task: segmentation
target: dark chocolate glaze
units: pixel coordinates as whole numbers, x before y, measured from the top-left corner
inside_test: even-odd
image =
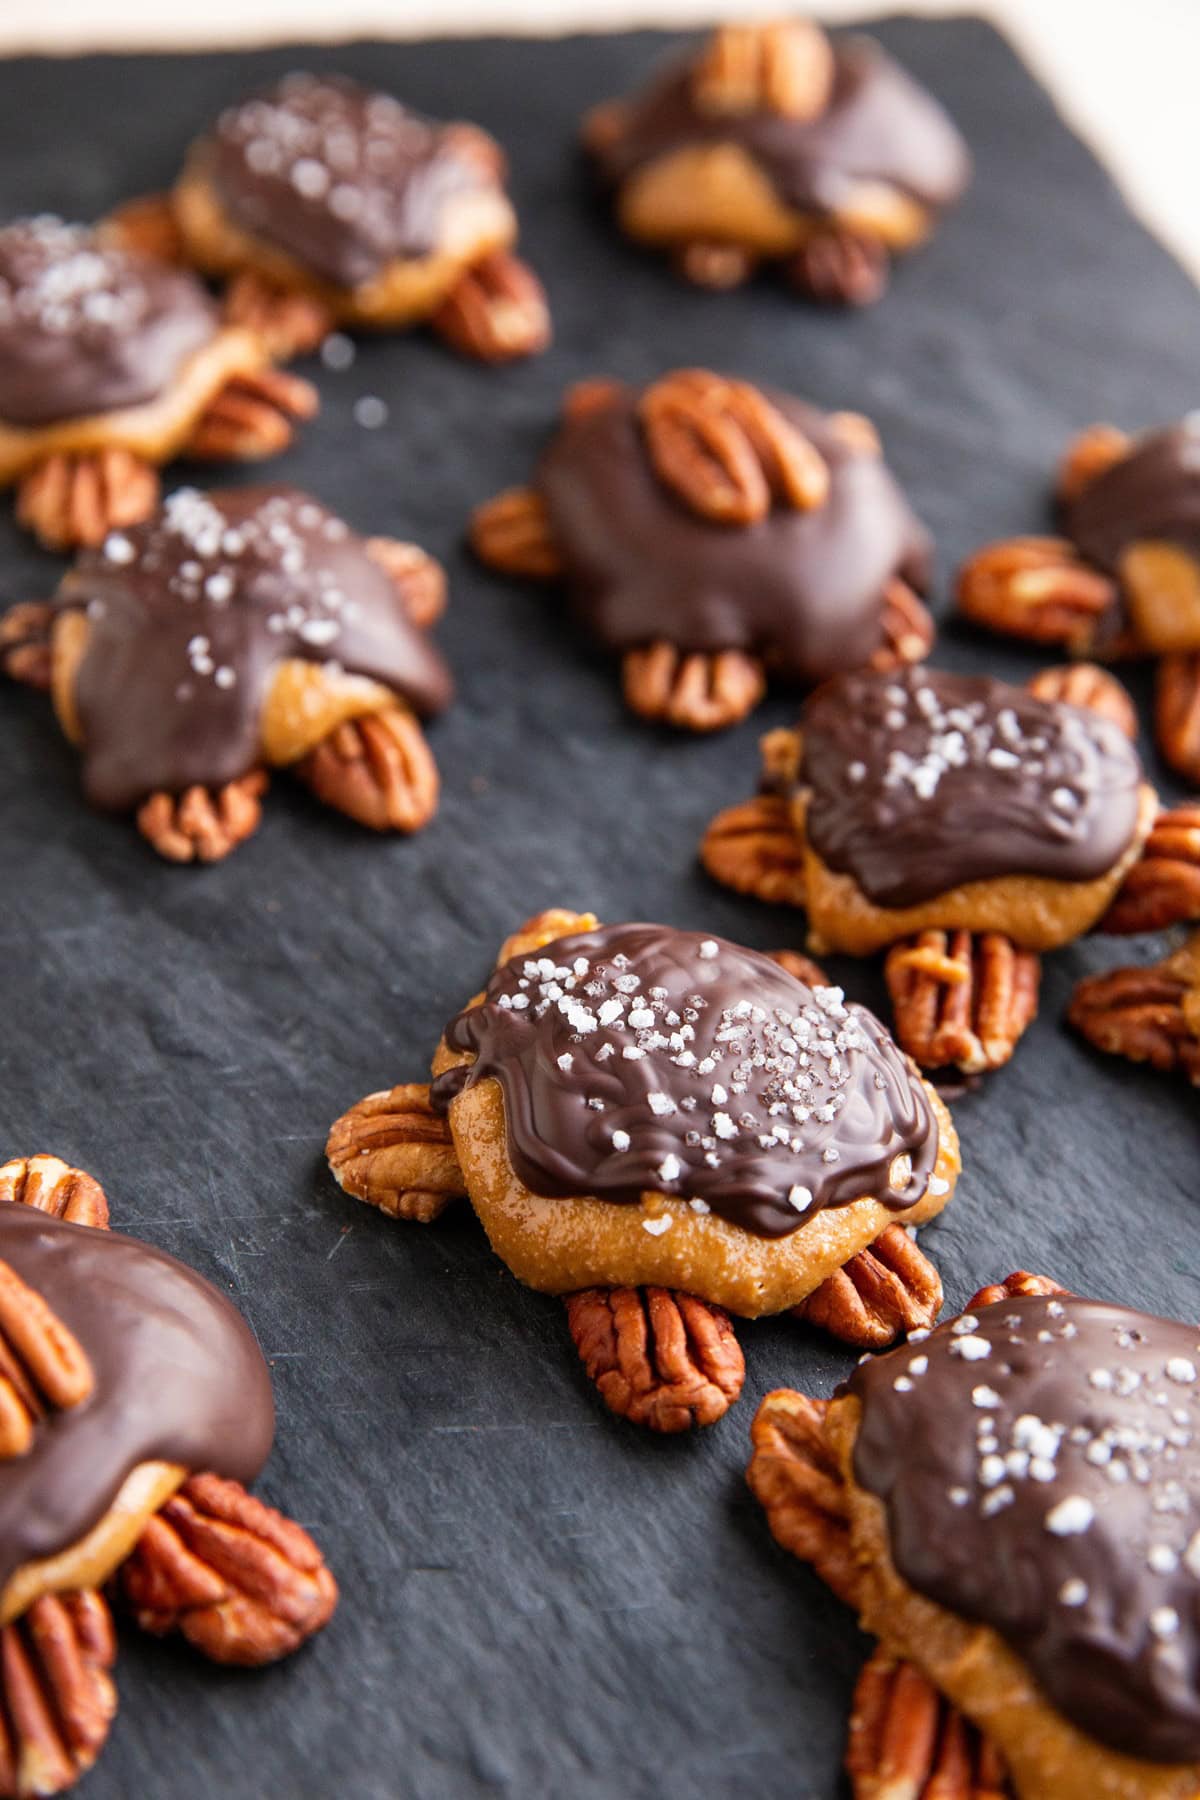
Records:
[[[1019,874],[1088,882],[1110,871],[1134,838],[1140,806],[1141,769],[1136,752],[1118,726],[1090,711],[1034,698],[1025,690],[985,677],[955,675],[923,668],[887,675],[861,674],[838,677],[808,699],[802,715],[803,765],[799,781],[810,793],[806,830],[809,842],[828,867],[851,876],[871,901],[887,908],[916,905],[967,882]]]
[[[36,1425],[31,1449],[22,1456],[0,1463],[0,1586],[25,1562],[57,1553],[82,1538],[104,1515],[127,1475],[143,1461],[163,1460],[248,1483],[257,1475],[269,1454],[274,1432],[274,1408],[268,1368],[250,1330],[232,1304],[209,1283],[167,1254],[122,1234],[66,1223],[17,1202],[0,1202],[0,1258],[40,1295],[79,1341],[91,1364],[95,1383],[91,1395],[75,1408],[49,1411]]]
[[[461,147],[451,131],[407,110],[390,95],[374,92],[344,77],[292,74],[272,88],[223,113],[199,154],[230,217],[243,228],[285,251],[315,275],[347,289],[369,282],[393,259],[426,255],[440,244],[442,210],[450,196],[487,184],[487,173]]]
[[[787,1236],[818,1210],[870,1195],[901,1213],[925,1196],[935,1167],[939,1130],[922,1083],[875,1017],[833,988],[810,989],[762,955],[721,940],[649,924],[622,924],[566,936],[531,956],[516,957],[495,971],[482,1001],[455,1017],[445,1032],[449,1048],[476,1056],[469,1068],[450,1070],[435,1083],[434,1101],[445,1109],[463,1088],[493,1076],[502,1088],[511,1165],[527,1187],[538,1194],[637,1203],[648,1189],[689,1200],[697,1212],[711,1211],[762,1237]],[[911,1174],[891,1167],[900,1156],[911,1162]]]
[[[735,117],[706,115],[695,107],[690,87],[694,58],[668,69],[642,96],[624,104],[622,130],[595,155],[602,178],[613,187],[651,161],[685,146],[721,141],[739,144],[767,174],[782,202],[800,211],[836,214],[862,182],[885,182],[931,210],[945,208],[960,195],[970,176],[970,158],[962,138],[942,107],[871,39],[852,37],[835,42],[835,85],[827,108],[813,120],[796,120],[765,112]]]
[[[831,473],[826,504],[805,512],[777,506],[759,523],[740,530],[702,519],[656,477],[645,449],[635,394],[624,394],[612,405],[566,420],[542,457],[537,479],[566,568],[569,600],[580,623],[610,650],[624,651],[661,638],[686,651],[742,650],[754,653],[785,678],[808,682],[866,663],[881,643],[883,599],[887,582],[898,573],[919,589],[928,585],[930,541],[881,457],[847,445],[817,409],[772,390],[768,398],[822,452]]]
[[[1119,1306],[1076,1298],[1025,1297],[997,1303],[860,1366],[847,1385],[863,1406],[853,1463],[855,1480],[885,1504],[891,1556],[908,1585],[953,1613],[996,1630],[1027,1666],[1052,1706],[1083,1732],[1115,1750],[1156,1762],[1194,1762],[1200,1753],[1200,1331]]]
[[[1082,554],[1106,571],[1117,574],[1122,551],[1135,541],[1152,539],[1172,541],[1200,556],[1200,414],[1194,413],[1172,426],[1137,439],[1129,455],[1093,480],[1064,511],[1064,527]]]
[[[0,230],[0,422],[27,428],[152,402],[169,387],[185,361],[215,337],[220,324],[215,304],[194,276],[129,252],[100,245],[91,231],[47,215],[15,222]]]
[[[451,696],[451,678],[435,646],[413,626],[391,578],[367,553],[362,539],[311,497],[283,485],[211,492],[178,489],[146,524],[111,534],[99,551],[84,552],[58,589],[59,608],[87,608],[90,630],[75,692],[83,739],[85,792],[97,806],[127,810],[158,789],[177,794],[192,784],[219,786],[244,774],[259,761],[259,730],[263,704],[278,664],[292,658],[331,663],[387,685],[425,716],[443,708]]]

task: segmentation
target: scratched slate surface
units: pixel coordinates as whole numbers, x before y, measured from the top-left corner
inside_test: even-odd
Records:
[[[747,1397],[717,1429],[688,1441],[655,1441],[609,1419],[578,1372],[558,1303],[524,1290],[499,1266],[465,1207],[428,1229],[396,1227],[340,1195],[322,1168],[324,1129],[361,1092],[420,1075],[441,1023],[481,978],[501,935],[551,902],[701,926],[768,948],[798,941],[797,918],[715,890],[695,869],[693,848],[708,817],[752,788],[757,733],[792,714],[783,694],[734,734],[694,743],[639,727],[622,712],[612,669],[562,626],[554,602],[486,576],[461,551],[469,506],[526,474],[564,382],[602,369],[638,380],[674,363],[714,363],[871,414],[940,547],[942,577],[978,541],[1042,523],[1047,473],[1070,429],[1099,416],[1137,427],[1196,403],[1200,297],[1143,230],[1003,42],[978,22],[898,22],[879,33],[947,102],[968,131],[979,165],[970,198],[874,313],[851,318],[808,312],[769,282],[728,298],[691,293],[615,237],[586,199],[571,153],[577,115],[639,74],[661,41],[645,34],[552,44],[500,41],[191,57],[12,62],[0,67],[0,211],[55,208],[82,218],[167,178],[189,133],[241,89],[291,66],[345,67],[438,114],[476,117],[509,146],[528,252],[549,279],[558,342],[539,364],[497,373],[459,363],[423,336],[365,345],[348,373],[316,371],[324,414],[279,468],[369,531],[411,534],[448,562],[454,602],[441,634],[460,678],[460,703],[433,733],[446,791],[437,823],[410,844],[360,835],[278,779],[259,836],[220,868],[179,871],[156,862],[127,824],[89,814],[43,699],[11,688],[0,699],[0,1151],[52,1148],[105,1180],[117,1223],[183,1256],[236,1296],[273,1364],[280,1432],[262,1490],[315,1530],[342,1582],[343,1606],[331,1629],[291,1664],[263,1674],[218,1673],[176,1648],[123,1641],[120,1718],[86,1795],[256,1800],[261,1796],[675,1796],[749,1788],[780,1800],[834,1795],[847,1702],[864,1646],[847,1615],[772,1544],[741,1480],[754,1401],[778,1383],[828,1392],[852,1359],[787,1322],[746,1326]],[[1040,1019],[1013,1067],[957,1107],[968,1167],[954,1208],[927,1236],[954,1300],[1017,1265],[1187,1317],[1200,1315],[1196,1109],[1189,1092],[1084,1051],[1059,1023],[1079,973],[1124,959],[1127,946],[1097,941],[1053,959]],[[55,570],[2,520],[0,590],[11,599],[45,592]],[[948,633],[939,654],[950,665],[1025,675],[1036,658]],[[354,400],[382,396],[391,422],[373,434],[352,422]],[[846,969],[852,993],[877,995],[873,971]]]

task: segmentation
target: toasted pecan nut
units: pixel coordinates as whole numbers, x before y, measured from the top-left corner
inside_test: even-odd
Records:
[[[762,699],[767,684],[761,660],[737,650],[687,653],[662,640],[639,649],[626,652],[622,662],[622,683],[626,705],[640,717],[700,733],[728,728],[744,719]]]
[[[1163,930],[1178,924],[1200,921],[1200,803],[1160,812],[1149,834],[1141,857],[1128,873],[1107,913],[1096,928],[1097,932],[1125,935]]]
[[[345,1192],[378,1208],[389,1216],[429,1224],[454,1199],[466,1191],[446,1120],[431,1108],[429,1084],[405,1084],[367,1096],[335,1121],[327,1138],[326,1153],[333,1176]]]
[[[145,521],[158,503],[159,481],[157,471],[127,450],[111,446],[93,453],[54,453],[20,480],[16,496],[17,521],[32,532],[46,548],[53,550],[98,546],[111,531]]]
[[[777,795],[762,794],[718,814],[706,830],[700,849],[700,860],[709,874],[723,885],[768,901],[802,907],[805,903],[805,877],[804,848],[787,801]]]
[[[1040,956],[1018,947],[1002,934],[928,929],[892,947],[887,956],[884,974],[893,1003],[897,1041],[924,1070],[954,1065],[968,1075],[998,1069],[1010,1059],[1018,1041],[1036,1016],[1041,972]]]
[[[879,1349],[914,1330],[932,1327],[944,1301],[940,1274],[901,1224],[892,1222],[872,1244],[829,1277],[793,1311],[794,1316],[826,1331],[841,1341],[866,1349]]]
[[[372,830],[411,833],[423,828],[437,811],[440,784],[436,764],[418,720],[407,706],[398,703],[379,712],[342,723],[295,765],[295,772],[323,802]]]
[[[1178,952],[1153,966],[1122,968],[1108,974],[1086,978],[1077,985],[1068,1010],[1069,1021],[1096,1049],[1137,1062],[1147,1062],[1158,1071],[1183,1073],[1194,1085],[1200,1086],[1200,937],[1198,933]]]
[[[915,1666],[877,1649],[863,1668],[854,1692],[844,1765],[852,1783],[854,1800],[1012,1800],[1012,1792],[1000,1754],[938,1691]]]
[[[884,594],[881,627],[881,645],[869,661],[873,670],[885,672],[889,669],[921,663],[931,653],[936,637],[936,626],[932,614],[912,588],[898,576],[888,581]]]
[[[1009,1274],[1002,1283],[992,1284],[981,1289],[971,1298],[964,1310],[969,1312],[1013,1298],[1025,1296],[1047,1296],[1064,1294],[1070,1291],[1049,1277],[1022,1270]]]
[[[786,798],[799,781],[802,762],[802,740],[799,732],[792,728],[782,727],[767,732],[759,740],[761,772],[759,793]]]
[[[551,321],[544,288],[533,270],[512,252],[496,250],[466,269],[432,316],[433,328],[451,348],[482,361],[495,364],[540,353],[551,341]]]
[[[41,1154],[25,1159],[14,1159],[0,1167],[0,1201],[22,1203],[69,1222],[107,1229],[109,1221],[108,1204],[103,1190],[93,1177],[51,1155]]]
[[[317,348],[333,328],[334,320],[327,306],[313,295],[276,286],[254,270],[244,270],[236,275],[228,287],[224,302],[224,315],[229,324],[251,330],[272,358],[283,361],[310,353]]]
[[[88,1398],[94,1387],[93,1369],[84,1350],[67,1326],[58,1318],[41,1295],[27,1285],[7,1263],[0,1261],[0,1462],[24,1454],[32,1443],[35,1425],[48,1409],[67,1410]]]
[[[1108,576],[1088,565],[1065,538],[1026,537],[1007,540],[983,548],[960,569],[957,587],[958,607],[965,617],[990,630],[1039,643],[1063,645],[1077,654],[1086,652],[1094,640],[1101,619],[1118,603],[1118,585]]]
[[[760,1403],[751,1427],[753,1452],[747,1471],[748,1484],[763,1507],[773,1536],[783,1548],[811,1566],[841,1601],[856,1606],[860,1575],[851,1548],[846,1492],[837,1462],[824,1434],[828,1403],[785,1388],[768,1393]]]
[[[877,239],[841,226],[831,226],[810,235],[792,255],[787,264],[787,275],[792,286],[801,294],[820,304],[834,306],[863,307],[875,304],[888,288],[890,261],[886,246]]]
[[[162,857],[175,862],[218,862],[253,834],[261,820],[261,798],[269,783],[266,771],[257,769],[213,792],[197,785],[176,796],[160,791],[150,796],[137,813],[137,827]]]
[[[673,259],[677,272],[693,285],[716,292],[731,291],[745,284],[753,275],[757,265],[756,258],[748,251],[735,243],[716,241],[692,241],[677,247]]]
[[[157,193],[136,197],[114,210],[98,226],[98,236],[104,244],[148,256],[159,262],[178,263],[185,261],[183,241],[170,193]]]
[[[446,574],[439,562],[417,545],[386,537],[371,537],[366,542],[366,551],[389,575],[404,601],[409,618],[419,630],[429,629],[441,616],[445,609],[447,594]]]
[[[188,456],[203,460],[261,460],[278,454],[292,442],[295,422],[312,417],[319,408],[319,396],[312,384],[282,370],[267,368],[234,376],[214,398],[197,423],[185,450]]]
[[[1128,455],[1131,445],[1128,435],[1112,425],[1100,423],[1089,426],[1077,435],[1068,446],[1059,464],[1056,485],[1056,495],[1060,504],[1069,504],[1079,497],[1087,486]]]
[[[695,369],[677,371],[650,385],[641,395],[639,410],[651,464],[660,481],[701,518],[738,528],[764,519],[775,501],[801,511],[823,506],[829,491],[829,469],[816,447],[753,385]]]
[[[0,1795],[6,1797],[58,1794],[68,1788],[93,1765],[104,1743],[118,1706],[111,1674],[117,1646],[106,1601],[93,1589],[42,1597],[17,1621],[0,1629]]]
[[[716,1423],[740,1395],[745,1375],[744,1359],[730,1319],[722,1308],[693,1296],[657,1287],[638,1288],[592,1288],[564,1297],[570,1333],[588,1374],[609,1409],[618,1416],[664,1434]]]
[[[52,659],[51,636],[55,614],[53,606],[45,602],[23,602],[12,606],[0,616],[0,669],[11,678],[41,691],[48,691],[51,684]]]
[[[619,402],[625,391],[623,383],[613,378],[600,376],[581,380],[574,383],[565,391],[562,402],[562,413],[565,420],[578,420],[607,409]]]
[[[504,574],[539,580],[560,579],[565,572],[561,556],[554,540],[547,509],[537,490],[527,487],[509,489],[474,510],[468,537],[472,548],[482,562]]]
[[[1126,688],[1113,674],[1093,663],[1080,662],[1071,664],[1051,666],[1032,677],[1026,684],[1029,692],[1041,700],[1075,706],[1093,712],[1115,724],[1131,740],[1136,741],[1139,728],[1136,709]]]
[[[692,68],[691,87],[696,110],[718,118],[766,112],[800,121],[815,118],[827,105],[833,85],[835,68],[832,48],[825,32],[809,19],[719,26],[706,43]]]
[[[824,987],[830,985],[826,973],[813,959],[801,953],[786,949],[767,953],[770,959],[796,979],[811,987]]]
[[[1171,653],[1161,658],[1157,669],[1155,703],[1155,725],[1159,750],[1169,766],[1191,783],[1200,786],[1200,651]]]
[[[328,1622],[337,1604],[338,1588],[314,1542],[300,1526],[248,1493],[239,1483],[203,1473],[188,1480],[147,1525],[133,1553],[117,1575],[118,1590],[141,1628],[159,1637],[176,1630],[215,1663],[260,1666],[288,1655]]]
[[[598,921],[593,913],[577,913],[563,908],[551,908],[532,916],[504,941],[497,959],[497,968],[516,956],[531,956],[546,945],[564,936],[591,931],[597,927]]]

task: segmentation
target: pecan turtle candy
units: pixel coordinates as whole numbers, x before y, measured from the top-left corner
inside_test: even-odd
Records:
[[[0,620],[0,663],[18,678],[50,689],[60,726],[83,757],[85,793],[101,809],[136,811],[139,829],[162,855],[176,861],[218,861],[256,830],[268,768],[291,768],[323,801],[372,829],[412,832],[426,824],[436,810],[439,776],[417,717],[439,712],[453,691],[448,670],[426,632],[445,602],[441,567],[415,546],[383,538],[362,539],[316,500],[290,487],[274,486],[212,492],[179,489],[142,525],[108,535],[99,550],[83,552],[49,604],[21,604]]]
[[[940,105],[873,41],[859,36],[830,40],[815,22],[802,19],[723,25],[680,61],[672,62],[638,96],[601,104],[584,120],[583,142],[623,231],[635,241],[670,251],[681,274],[700,285],[724,290],[746,280],[760,263],[779,263],[796,290],[823,304],[864,305],[879,299],[887,284],[891,259],[921,243],[968,183],[971,162],[962,138]]]
[[[224,322],[204,286],[191,273],[110,243],[91,229],[43,215],[0,227],[0,485],[15,486],[17,518],[52,549],[99,544],[109,529],[127,527],[148,517],[158,500],[158,467],[179,455],[221,461],[273,456],[290,442],[295,420],[315,413],[318,398],[309,384],[271,368],[264,336],[249,324]]]
[[[703,370],[679,370],[637,392],[608,379],[584,382],[567,391],[561,426],[543,453],[532,487],[507,491],[475,512],[470,539],[479,558],[502,573],[564,583],[572,611],[606,650],[622,655],[625,701],[639,716],[698,731],[719,729],[746,717],[765,692],[767,675],[807,684],[849,667],[894,667],[926,656],[935,637],[932,619],[918,596],[930,578],[930,542],[885,463],[874,427],[859,414],[826,414],[788,395]]]
[[[729,1314],[750,1318],[788,1311],[856,1344],[881,1344],[938,1315],[942,1284],[910,1234],[951,1200],[959,1170],[958,1141],[947,1110],[870,1014],[786,956],[777,961],[714,938],[643,923],[600,927],[592,916],[555,911],[534,918],[506,943],[487,989],[450,1023],[434,1058],[432,1090],[412,1085],[369,1096],[335,1123],[327,1145],[331,1169],[342,1188],[395,1216],[427,1222],[465,1191],[498,1254],[520,1281],[565,1300],[571,1333],[590,1376],[611,1410],[661,1432],[717,1420],[741,1391],[745,1368]]]
[[[858,1800],[889,1794],[1033,1800],[1191,1800],[1200,1788],[1200,1344],[1196,1327],[1069,1294],[1050,1279],[1021,1272],[975,1296],[962,1316],[880,1357],[866,1358],[830,1403],[783,1389],[764,1398],[754,1424],[749,1480],[780,1543],[817,1570],[882,1645],[860,1680],[847,1760]]]
[[[341,76],[295,73],[225,111],[192,147],[171,193],[133,201],[113,215],[109,229],[122,241],[153,246],[229,283],[226,316],[254,327],[282,357],[312,349],[335,326],[396,331],[427,320],[447,343],[464,354],[496,363],[542,351],[550,340],[549,313],[540,281],[512,252],[518,222],[505,188],[505,160],[498,143],[474,125],[433,123],[386,94]]]
[[[1105,660],[1139,657],[1158,658],[1155,718],[1158,746],[1167,764],[1192,784],[1200,787],[1200,414],[1191,413],[1176,424],[1132,438],[1108,424],[1089,427],[1069,445],[1058,470],[1057,503],[1063,536],[1015,538],[988,545],[965,563],[958,577],[958,603],[963,615],[988,629]]]
[[[118,1705],[111,1673],[117,1648],[106,1596],[156,1636],[176,1632],[217,1663],[256,1666],[286,1656],[329,1621],[337,1602],[337,1585],[308,1533],[246,1491],[270,1453],[275,1413],[267,1365],[248,1327],[224,1295],[177,1260],[135,1239],[109,1232],[106,1196],[93,1178],[50,1155],[0,1165],[0,1795],[58,1794],[94,1764]]]

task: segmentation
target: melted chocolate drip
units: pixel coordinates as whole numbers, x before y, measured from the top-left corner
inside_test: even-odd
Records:
[[[1092,881],[1112,868],[1135,836],[1141,773],[1136,751],[1116,725],[1087,710],[1033,698],[1027,691],[986,677],[962,676],[922,668],[889,675],[859,674],[839,677],[810,698],[802,712],[803,764],[800,780],[811,791],[806,828],[810,843],[829,868],[850,875],[873,903],[889,907],[914,906],[967,882],[1024,874],[1073,881]]]
[[[121,1234],[65,1223],[18,1203],[0,1202],[0,1258],[40,1295],[79,1341],[93,1367],[94,1392],[70,1410],[51,1410],[37,1423],[30,1451],[0,1464],[0,1586],[25,1562],[57,1553],[82,1538],[103,1517],[128,1473],[145,1460],[163,1460],[247,1483],[255,1478],[269,1453],[275,1428],[269,1372],[251,1331],[229,1301],[200,1276],[159,1250]]]
[[[392,96],[367,89],[346,78],[296,74],[223,114],[201,150],[202,159],[231,218],[248,231],[286,251],[313,274],[348,289],[371,281],[393,259],[426,255],[440,245],[443,208],[452,196],[487,183],[480,161],[463,152],[451,129],[434,124],[407,110]]]
[[[923,1086],[876,1018],[832,988],[809,989],[764,956],[721,940],[648,924],[624,924],[566,936],[532,955],[513,958],[494,973],[483,1000],[457,1016],[445,1031],[450,1049],[474,1053],[475,1063],[437,1078],[434,1102],[444,1109],[463,1088],[494,1076],[503,1090],[510,1162],[534,1193],[637,1203],[648,1189],[689,1200],[697,1212],[713,1211],[761,1237],[787,1236],[819,1210],[870,1195],[902,1213],[927,1192],[936,1160],[939,1133]]]
[[[969,155],[961,137],[942,107],[870,39],[852,38],[835,42],[835,81],[828,107],[814,120],[796,120],[769,113],[716,117],[697,110],[691,93],[693,59],[669,69],[643,96],[625,106],[621,132],[595,156],[603,179],[614,187],[639,168],[683,146],[731,141],[741,146],[766,173],[783,203],[801,211],[836,214],[862,182],[886,182],[931,210],[946,207],[958,197],[970,176]]]
[[[1118,1751],[1159,1763],[1200,1761],[1200,1332],[1110,1304],[1065,1297],[1004,1300],[860,1366],[847,1385],[864,1408],[854,1454],[854,1478],[886,1505],[891,1556],[907,1584],[951,1612],[997,1631],[1027,1665],[1051,1704],[1083,1732]]]
[[[59,589],[58,606],[88,609],[89,636],[77,679],[76,700],[83,733],[85,791],[97,806],[127,810],[158,789],[177,794],[193,784],[217,787],[244,774],[259,761],[259,731],[264,701],[279,663],[291,658],[327,662],[383,683],[425,715],[441,710],[451,697],[451,680],[437,649],[413,626],[391,577],[367,554],[363,540],[309,496],[285,486],[210,492],[180,489],[143,525],[111,534],[99,551],[85,552]]]
[[[576,617],[609,650],[624,651],[661,638],[685,651],[743,650],[757,654],[783,677],[808,682],[866,662],[880,646],[884,589],[897,573],[921,589],[928,584],[930,542],[881,457],[846,444],[819,411],[783,394],[768,393],[774,406],[818,447],[831,472],[826,504],[807,512],[776,507],[760,524],[738,530],[700,518],[656,477],[646,452],[634,394],[623,394],[612,404],[566,420],[542,458],[537,478],[566,567],[569,598]]]
[[[216,336],[219,320],[214,303],[193,275],[118,249],[101,246],[89,230],[46,216],[16,222],[0,230],[0,422],[27,428],[137,405],[156,399],[169,386],[185,361]]]
[[[1153,539],[1172,541],[1200,557],[1200,414],[1191,414],[1176,425],[1138,439],[1129,455],[1093,480],[1065,510],[1064,524],[1082,555],[1110,573],[1117,573],[1122,552],[1134,541]]]

